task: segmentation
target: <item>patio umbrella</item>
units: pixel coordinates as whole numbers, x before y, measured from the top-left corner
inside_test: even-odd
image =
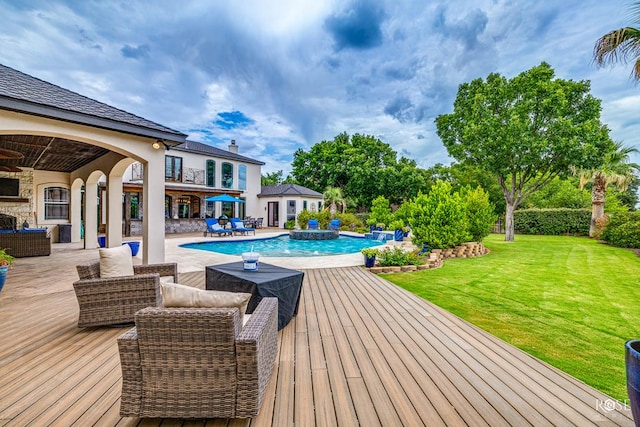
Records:
[[[231,202],[244,203],[244,200],[236,198],[227,194],[223,194],[221,195],[208,197],[204,199],[205,201],[210,202]]]

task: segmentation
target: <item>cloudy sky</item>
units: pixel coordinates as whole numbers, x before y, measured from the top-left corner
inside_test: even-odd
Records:
[[[598,68],[592,64],[592,47],[599,36],[631,23],[630,1],[574,0],[354,0],[180,0],[66,0],[0,0],[0,63],[188,134],[189,138],[225,149],[232,138],[238,141],[240,153],[266,162],[263,173],[282,169],[288,174],[293,152],[344,132],[374,135],[423,167],[451,162],[435,130],[434,118],[451,111],[459,84],[496,71],[510,78],[546,60],[560,78],[592,81],[592,94],[602,100],[602,116],[614,139],[639,148],[640,87],[629,80],[630,66]]]

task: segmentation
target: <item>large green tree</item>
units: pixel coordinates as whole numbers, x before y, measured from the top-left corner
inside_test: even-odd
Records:
[[[416,196],[419,191],[424,189],[425,181],[424,170],[417,167],[414,161],[401,157],[398,161],[396,152],[387,144],[372,136],[356,134],[350,136],[346,133],[341,133],[331,141],[323,141],[312,146],[309,151],[297,150],[294,154],[291,174],[297,183],[322,193],[327,187],[336,187],[342,190],[343,197],[347,200],[354,200],[360,210],[368,209],[373,199],[380,195],[387,197],[391,202],[399,204],[401,201]]]
[[[640,80],[640,29],[633,27],[626,27],[614,30],[604,35],[596,41],[593,53],[595,62],[600,66],[620,62],[627,63],[632,61],[633,65],[631,75],[634,80]],[[640,2],[635,2],[631,7],[634,24],[640,24]]]
[[[616,142],[612,150],[607,153],[602,164],[596,168],[582,169],[573,168],[574,173],[580,177],[580,188],[583,188],[587,182],[592,182],[592,214],[589,235],[593,236],[596,231],[596,221],[604,215],[604,208],[607,188],[611,183],[617,188],[622,191],[626,190],[628,186],[632,181],[634,177],[634,173],[640,169],[640,166],[630,161],[630,154],[639,152],[634,147],[626,147],[620,142]]]
[[[589,94],[590,82],[556,79],[550,64],[543,63],[510,79],[493,72],[484,80],[480,78],[460,85],[454,104],[454,112],[436,117],[437,132],[451,156],[461,162],[474,164],[495,175],[504,195],[506,207],[505,218],[506,225],[505,240],[514,241],[513,211],[531,194],[557,177],[568,174],[571,166],[586,168],[596,167],[602,163],[602,158],[612,145],[607,128],[600,123],[600,101]]]

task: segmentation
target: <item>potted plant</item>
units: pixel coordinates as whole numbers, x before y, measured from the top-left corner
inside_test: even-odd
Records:
[[[14,261],[14,257],[8,254],[5,249],[0,249],[0,292],[5,284],[6,277],[8,270],[12,265]]]
[[[374,266],[375,262],[376,256],[379,252],[378,249],[374,248],[364,248],[360,251],[364,256],[365,266],[366,268],[370,268]]]
[[[630,340],[625,343],[625,363],[628,395],[630,400],[630,404],[633,417],[637,426],[640,419],[640,340],[634,339],[636,340]]]
[[[390,229],[394,230],[394,240],[397,241],[403,241],[404,235],[403,229],[404,225],[403,221],[399,220],[396,220],[392,221],[390,225],[389,224]]]

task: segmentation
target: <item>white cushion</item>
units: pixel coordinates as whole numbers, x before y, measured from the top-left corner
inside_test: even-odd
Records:
[[[244,225],[244,223],[240,221],[235,221],[237,222],[233,222],[235,228],[245,228]]]
[[[127,276],[135,275],[134,274],[131,249],[129,245],[123,245],[116,247],[99,249],[100,261],[100,278]]]
[[[235,307],[239,308],[241,320],[245,314],[248,303],[252,295],[248,293],[242,293],[208,290],[203,290],[192,287],[173,283],[165,282],[160,284],[163,304],[164,307],[197,307],[220,308],[228,308]]]

